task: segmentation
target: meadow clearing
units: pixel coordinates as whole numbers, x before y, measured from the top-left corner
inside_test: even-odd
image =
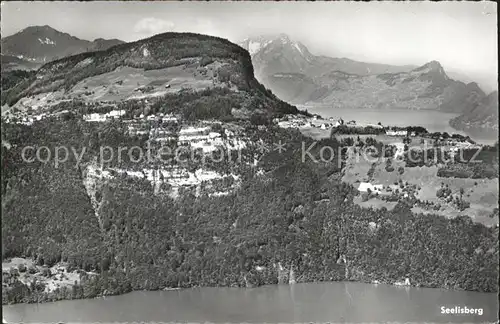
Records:
[[[373,197],[363,202],[362,193],[353,201],[359,205],[367,208],[371,207],[377,209],[385,207],[389,210],[395,207],[395,201],[384,201],[382,197],[391,195],[397,190],[401,196],[405,196],[407,188],[415,187],[415,198],[423,202],[428,202],[434,206],[438,205],[440,209],[426,208],[415,205],[412,209],[415,213],[436,214],[447,217],[468,216],[475,221],[488,225],[498,224],[498,216],[490,217],[494,209],[498,207],[498,179],[446,178],[437,176],[439,165],[416,167],[406,167],[406,163],[401,159],[392,159],[392,165],[393,171],[388,171],[386,167],[386,158],[381,158],[368,160],[358,153],[350,156],[346,163],[342,180],[351,184],[357,189],[362,181],[374,185],[383,185],[384,189],[379,193],[378,197]],[[452,204],[445,201],[441,198],[437,197],[436,193],[443,186],[449,186],[453,197],[459,197],[461,189],[463,200],[470,203],[469,207],[461,211]]]
[[[77,99],[89,102],[117,102],[126,100],[143,99],[177,93],[182,90],[187,89],[198,91],[213,87],[221,87],[228,86],[218,81],[218,69],[224,65],[216,61],[202,67],[196,64],[179,65],[162,69],[150,70],[121,66],[110,72],[88,77],[74,85],[71,89],[40,93],[22,98],[12,107],[2,107],[2,115],[13,108],[22,111],[29,109],[35,109],[52,106],[64,101]]]

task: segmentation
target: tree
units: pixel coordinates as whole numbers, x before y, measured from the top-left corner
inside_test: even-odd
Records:
[[[250,122],[254,125],[267,125],[270,123],[270,119],[266,116],[262,114],[257,113],[253,113],[250,118]]]

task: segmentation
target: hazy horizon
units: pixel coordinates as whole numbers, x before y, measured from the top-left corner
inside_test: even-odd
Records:
[[[400,65],[422,65],[433,60],[439,61],[447,72],[463,73],[486,89],[497,88],[498,55],[496,3],[492,2],[355,2],[196,2],[2,2],[1,33],[3,37],[14,34],[29,26],[46,25],[82,39],[117,38],[126,41],[133,41],[167,31],[184,32],[194,32],[222,37],[237,43],[248,37],[285,33],[293,39],[302,43],[314,54],[335,57],[344,57],[359,61]]]

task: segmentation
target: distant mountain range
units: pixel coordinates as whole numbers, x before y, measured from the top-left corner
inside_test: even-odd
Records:
[[[410,66],[397,66],[382,64],[359,62],[344,58],[335,58],[312,55],[302,43],[293,41],[286,34],[270,37],[258,37],[244,40],[240,45],[250,52],[258,79],[279,97],[294,104],[317,105],[328,105],[339,108],[380,108],[429,109],[461,113],[472,107],[486,95],[475,82],[467,84],[450,79],[439,62],[433,61],[420,67]]]
[[[310,105],[324,105],[336,108],[416,109],[421,110],[429,109],[464,114],[452,122],[458,129],[480,127],[480,128],[497,127],[498,103],[495,111],[492,101],[495,96],[494,92],[488,97],[476,82],[465,83],[451,79],[439,62],[433,61],[421,66],[397,66],[384,64],[360,62],[345,58],[337,58],[313,55],[302,43],[291,40],[286,34],[271,36],[261,36],[246,39],[239,45],[249,51],[253,65],[255,77],[279,98],[293,104]],[[48,26],[31,26],[1,40],[2,50],[2,71],[38,69],[42,64],[64,57],[81,53],[105,50],[125,42],[115,39],[108,40],[100,38],[93,41],[84,40],[56,30]],[[37,74],[39,79],[46,78],[41,76],[47,68]]]
[[[49,26],[31,26],[24,29],[13,35],[2,38],[1,43],[2,57],[5,56],[17,57],[20,61],[16,63],[22,66],[29,66],[29,64],[37,66],[44,63],[68,56],[84,52],[93,51],[104,50],[116,45],[124,43],[123,41],[116,39],[107,40],[100,38],[93,41],[83,40],[65,33],[59,31]]]
[[[252,57],[256,77],[282,99],[299,104],[310,102],[316,102],[327,92],[327,88],[319,78],[325,77],[325,73],[338,72],[363,76],[374,74],[404,72],[409,71],[415,66],[394,66],[383,64],[377,64],[354,61],[346,58],[335,58],[313,55],[302,43],[291,40],[285,33],[275,36],[262,36],[245,39],[240,45],[249,51]]]

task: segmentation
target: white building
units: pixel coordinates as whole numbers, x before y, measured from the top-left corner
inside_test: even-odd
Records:
[[[224,129],[224,134],[225,132],[226,137],[231,137],[235,136],[234,132],[230,130],[226,129]]]
[[[397,158],[404,155],[404,150],[405,144],[401,143],[392,143],[389,145],[392,145],[396,147],[396,151],[394,155],[394,158]]]
[[[199,142],[191,142],[190,144],[192,148],[197,149],[202,149],[203,153],[209,153],[215,151],[216,151],[218,146],[222,146],[224,143],[220,137],[210,140],[206,140]]]
[[[369,188],[372,192],[379,192],[383,189],[383,185],[373,185],[370,183],[365,182],[361,182],[358,188],[359,191],[363,192],[367,192]]]
[[[165,116],[162,118],[162,122],[169,123],[177,123],[178,121],[177,117],[173,116]]]
[[[406,130],[387,130],[386,133],[386,135],[391,136],[406,136],[408,135],[408,131]]]
[[[173,141],[177,139],[175,136],[166,136],[164,137],[158,137],[154,139],[155,141],[160,142],[166,142]]]
[[[213,139],[221,137],[221,134],[216,132],[211,132],[208,134],[210,139]]]
[[[101,122],[106,121],[106,115],[102,114],[94,113],[90,114],[88,114],[83,116],[83,118],[85,121],[92,122]]]
[[[180,130],[178,140],[180,144],[185,143],[190,143],[204,141],[210,139],[210,127],[185,127]]]
[[[282,128],[292,128],[297,126],[295,124],[288,121],[280,121],[278,124],[279,127]]]
[[[179,135],[178,140],[179,144],[186,143],[191,143],[205,141],[209,139],[209,135],[200,134],[198,135]]]
[[[208,134],[210,130],[210,127],[195,127],[189,126],[191,127],[187,127],[183,128],[179,131],[179,135],[183,135],[187,136],[192,135]]]
[[[93,113],[82,116],[85,121],[94,122],[103,122],[107,120],[108,119],[114,119],[119,118],[124,115],[125,115],[125,110],[113,110],[105,114]]]
[[[118,118],[124,115],[125,115],[125,110],[112,110],[106,114],[106,117],[113,118]]]

